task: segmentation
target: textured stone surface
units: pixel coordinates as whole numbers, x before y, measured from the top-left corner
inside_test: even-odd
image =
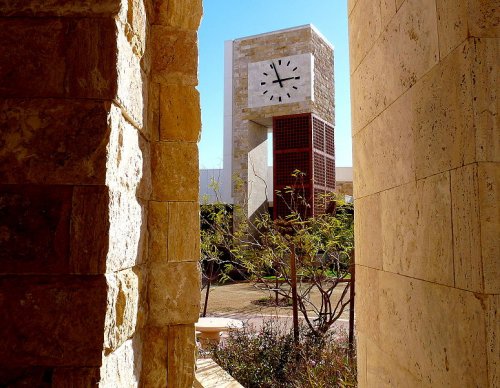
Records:
[[[168,351],[167,346],[169,327],[161,327],[147,326],[144,331],[143,364],[141,379],[141,384],[145,387],[167,387],[167,355]]]
[[[198,29],[203,11],[202,6],[202,0],[153,0],[152,19],[153,24],[159,24],[184,30],[190,30],[195,31]]]
[[[152,199],[156,200],[173,201],[198,201],[198,151],[196,143],[172,142],[159,142],[152,144],[152,159],[151,163],[152,167]]]
[[[460,288],[477,292],[483,292],[483,274],[481,248],[481,238],[478,191],[478,173],[476,164],[473,164],[451,171],[452,213],[453,217],[454,263],[455,286]]]
[[[104,357],[102,365],[100,369],[101,379],[99,383],[100,387],[112,388],[115,387],[134,388],[138,387],[141,375],[142,353],[142,344],[139,335],[136,334],[133,339],[127,341],[112,353]]]
[[[169,326],[168,331],[168,336],[167,345],[168,349],[167,358],[168,371],[167,380],[167,386],[173,386],[181,388],[191,388],[193,383],[195,360],[195,333],[194,324],[189,325],[177,325]]]
[[[479,37],[493,37],[497,38],[500,37],[500,17],[498,11],[498,3],[494,0],[467,0],[468,8],[468,27],[470,36]]]
[[[478,168],[479,198],[481,230],[481,244],[483,267],[485,293],[489,293],[500,294],[500,242],[499,238],[500,222],[500,163],[479,163]]]
[[[154,25],[151,29],[151,43],[155,48],[152,59],[152,81],[164,84],[193,85],[197,85],[198,54],[197,39],[197,32],[191,31],[171,30],[173,29],[164,26]]]
[[[469,40],[456,49],[422,79],[415,87],[414,115],[416,143],[416,152],[419,156],[416,162],[417,179],[464,165],[474,161],[475,155],[475,143],[473,127],[473,118],[471,92],[473,81],[470,71],[474,50]],[[443,88],[444,83],[447,87]]]
[[[495,64],[500,54],[498,39],[476,39],[470,42],[474,45],[475,54],[472,65],[472,77],[473,81],[472,98],[472,102],[474,113],[474,125],[476,133],[476,161],[491,161],[500,162],[500,150],[499,111],[498,97],[499,95],[500,83],[498,79],[498,70],[494,64]]]
[[[467,12],[468,10],[467,1],[457,2],[453,0],[436,0],[438,20],[439,48],[441,59],[445,58],[449,53],[467,38],[468,34]]]
[[[85,388],[98,385],[100,378],[99,368],[55,368],[52,377],[52,387],[57,388],[64,388],[69,386],[73,388]]]
[[[92,274],[105,273],[106,261],[109,245],[109,212],[108,208],[109,202],[109,189],[104,186],[78,186],[74,188],[72,202],[71,225],[70,233],[71,239],[69,263],[70,261],[69,271],[73,273]]]
[[[162,85],[160,93],[160,140],[165,141],[178,141],[199,142],[201,131],[201,122],[200,99],[199,93],[194,86]]]
[[[72,188],[65,186],[54,186],[50,187],[18,185],[0,185],[0,273],[58,273],[68,271],[69,237],[69,230],[71,215],[71,208]]]
[[[168,244],[167,254],[169,262],[174,262],[191,261],[198,262],[200,255],[200,219],[199,206],[198,202],[173,202],[169,204],[167,246]]]
[[[9,318],[0,325],[0,335],[2,339],[2,347],[0,351],[0,370],[7,366],[35,365],[42,366],[100,366],[104,327],[104,317],[106,306],[106,284],[103,276],[27,276],[2,275],[0,279],[0,315]]]
[[[0,21],[0,37],[5,48],[0,55],[0,61],[3,65],[0,71],[0,94],[4,97],[58,97],[69,96],[85,98],[113,98],[116,92],[116,27],[113,18],[68,18],[64,19],[48,18],[25,19],[21,18],[5,18]]]
[[[383,231],[382,226],[382,220],[380,204],[380,194],[373,194],[373,195],[356,200],[356,213],[355,234],[356,260],[357,264],[379,269],[382,269],[383,263],[382,235]]]
[[[31,0],[28,2],[24,0],[4,0],[0,8],[0,16],[89,16],[111,16],[117,13],[120,7],[121,0]]]
[[[17,100],[9,99],[0,101],[0,105],[3,113],[0,117],[0,125],[3,129],[0,133],[0,182],[5,183],[81,184],[104,184],[106,146],[108,142],[109,134],[106,121],[109,108],[105,103],[96,101],[38,100]]]
[[[139,293],[140,289],[139,284],[143,281],[140,270],[134,271],[130,269],[105,275],[107,286],[107,303],[106,316],[104,326],[104,352],[106,356],[111,353],[121,346],[127,339],[132,337],[136,330],[137,321],[139,309]]]
[[[486,349],[488,361],[488,377],[489,387],[497,387],[500,383],[500,365],[498,355],[500,352],[500,337],[498,333],[500,333],[500,317],[498,312],[500,307],[500,297],[497,293],[496,295],[488,295],[485,302],[487,307],[486,316]]]
[[[151,263],[163,263],[167,262],[168,233],[169,227],[168,218],[169,207],[167,202],[162,202],[150,201],[148,211],[148,225],[150,230],[149,239],[150,254],[149,258]]]
[[[174,324],[184,324],[193,323],[197,321],[200,309],[200,298],[199,294],[200,286],[200,274],[197,262],[185,262],[181,263],[165,263],[152,265],[149,277],[149,300],[150,304],[149,317],[149,322],[155,326],[164,326]]]
[[[357,328],[367,339],[367,386],[402,386],[416,387],[421,386],[448,386],[454,377],[467,386],[487,386],[485,334],[484,329],[486,312],[480,299],[470,292],[438,285],[385,272],[365,269],[357,266],[358,284],[357,294],[367,295],[365,305],[358,306],[358,311],[372,311],[370,316],[372,320],[378,314],[379,330],[376,326]],[[428,344],[432,344],[432,351],[429,351]],[[449,319],[436,319],[445,316]],[[372,290],[373,286],[379,290]]]
[[[352,111],[352,120],[353,134],[364,127],[408,89],[438,61],[438,41],[436,21],[436,8],[433,0],[422,0],[420,1],[407,1],[392,19],[372,49],[366,56],[364,61],[356,68],[351,67],[351,95],[353,101],[373,101],[369,104],[357,104]],[[381,74],[392,75],[389,77],[382,77]]]
[[[424,180],[394,188],[381,194],[381,203],[383,239],[383,269],[418,278],[452,286],[454,282],[453,273],[453,246],[452,241],[450,183],[449,175],[447,173],[430,177]]]

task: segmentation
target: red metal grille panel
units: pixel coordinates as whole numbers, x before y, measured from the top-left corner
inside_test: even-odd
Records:
[[[274,194],[274,217],[285,217],[291,212],[290,207],[299,211],[303,218],[324,213],[327,205],[325,201],[325,194],[334,190],[335,186],[334,133],[333,126],[310,114],[297,115],[277,117],[273,118],[274,170],[274,184],[275,190],[281,190],[281,196]],[[300,182],[291,175],[296,169],[306,174]],[[295,197],[282,191],[287,185],[295,188]],[[303,202],[305,197],[307,205]]]
[[[301,148],[310,148],[310,115],[301,115],[297,116],[281,117],[273,122],[273,142],[275,150],[285,150]]]

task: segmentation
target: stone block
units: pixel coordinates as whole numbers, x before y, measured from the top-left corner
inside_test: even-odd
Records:
[[[500,242],[499,238],[500,224],[500,163],[478,163],[478,170],[479,196],[479,208],[481,227],[481,245],[485,293],[500,294]]]
[[[475,54],[473,58],[472,69],[473,88],[472,89],[472,104],[474,112],[474,125],[476,133],[476,160],[481,161],[500,162],[500,140],[498,104],[498,99],[500,86],[500,82],[498,78],[498,70],[495,64],[500,56],[498,39],[484,39],[473,39],[469,42],[474,46]]]
[[[150,1],[138,0],[131,0],[129,1],[122,1],[122,6],[117,16],[117,18],[125,31],[126,37],[135,55],[142,57],[145,51],[147,30],[146,26],[148,22],[146,11],[146,5]]]
[[[149,201],[148,218],[149,239],[150,255],[149,260],[153,263],[163,263],[167,262],[167,246],[169,226],[169,207],[167,202],[163,202]]]
[[[381,269],[383,265],[382,234],[382,227],[380,201],[380,194],[378,193],[365,197],[356,199],[356,214],[355,231],[356,263],[362,265],[374,268]]]
[[[104,276],[44,276],[38,275],[25,276],[5,275],[0,277],[0,315],[8,318],[0,326],[0,335],[2,339],[2,346],[0,352],[0,370],[9,367],[34,365],[39,366],[100,366],[103,347],[104,329],[104,319],[106,311],[106,284]]]
[[[68,259],[70,246],[69,235],[72,206],[71,201],[73,189],[69,186],[0,185],[0,273],[63,273],[68,271]]]
[[[353,138],[355,172],[354,183],[357,188],[356,197],[364,196],[407,183],[415,179],[415,138],[411,120],[408,119],[411,115],[410,108],[415,94],[410,90],[399,98],[361,131],[355,134]]]
[[[383,241],[383,269],[390,271],[438,283],[453,286],[454,282],[453,271],[453,244],[452,239],[450,182],[449,173],[444,173],[417,182],[413,182],[381,193],[381,198]]]
[[[117,29],[115,20],[111,18],[92,19],[88,18],[69,19],[67,27],[68,35],[66,39],[66,57],[65,96],[85,98],[114,99],[117,93],[118,68],[123,71],[122,67],[117,65]]]
[[[385,364],[391,365],[390,378],[393,364],[395,370],[402,369],[403,373],[421,383],[408,386],[448,386],[453,381],[460,381],[463,386],[487,386],[485,322],[485,308],[480,297],[474,293],[381,271],[379,280],[380,290],[379,305],[383,306],[380,310],[380,341],[376,342],[378,347],[392,359]],[[368,352],[368,362],[373,359]]]
[[[117,49],[117,91],[116,100],[126,113],[129,118],[137,129],[141,129],[145,126],[143,115],[145,111],[144,106],[144,96],[147,91],[146,83],[147,83],[146,75],[141,72],[140,54],[130,41],[131,37],[126,34],[125,28],[118,22],[117,35],[116,41]]]
[[[199,172],[198,171],[198,149],[196,143],[172,142],[156,142],[152,144],[152,160],[151,164],[152,172],[152,199],[164,201],[198,201]]]
[[[101,378],[99,382],[99,387],[112,388],[116,387],[131,388],[136,388],[140,386],[151,386],[140,384],[141,366],[143,363],[143,352],[141,338],[137,335],[125,342],[117,349],[108,355],[103,357],[102,365],[100,369]]]
[[[500,306],[500,296],[498,295],[490,295],[486,296],[485,303],[487,307],[486,316],[486,347],[488,362],[488,379],[489,387],[497,387],[500,383],[500,365],[498,355],[500,352],[500,336],[497,334],[500,333],[500,317],[498,313]]]
[[[121,0],[87,0],[83,1],[79,0],[32,0],[28,2],[24,0],[4,0],[0,9],[0,14],[2,17],[9,16],[34,16],[38,17],[43,16],[89,16],[93,17],[102,16],[113,16],[119,12]]]
[[[437,13],[438,17],[438,24],[439,44],[440,58],[443,59],[454,49],[466,39],[468,35],[467,11],[467,1],[458,2],[451,0],[436,0]]]
[[[105,179],[106,161],[106,146],[108,142],[109,134],[107,119],[109,108],[105,103],[97,101],[76,101],[47,99],[27,100],[6,99],[0,101],[1,109],[3,113],[0,117],[0,182],[10,184],[23,183],[52,184],[103,184]]]
[[[0,38],[3,48],[0,53],[0,62],[2,66],[0,70],[0,95],[4,97],[59,97],[64,95],[64,79],[66,71],[65,50],[65,30],[67,26],[63,21],[56,19],[11,19],[3,18],[0,22]]]
[[[356,323],[356,330],[360,337],[369,338],[373,341],[380,341],[380,319],[381,309],[387,308],[379,303],[380,298],[381,286],[379,281],[380,271],[357,264],[356,265],[356,274],[355,283],[356,297],[355,301]]]
[[[150,82],[149,84],[147,105],[148,107],[148,120],[147,125],[148,131],[150,135],[149,138],[153,141],[159,141],[160,125],[160,91],[161,85],[157,83]]]
[[[144,329],[143,360],[143,365],[141,375],[141,382],[144,387],[167,387],[167,358],[168,350],[167,346],[169,327],[159,327],[149,326]]]
[[[381,112],[390,105],[403,93],[411,87],[436,64],[439,58],[435,0],[407,1],[392,19],[377,41],[361,63],[357,68],[351,67],[352,125],[354,134],[363,128]],[[391,77],[382,77],[381,74],[391,74]]]
[[[160,140],[165,141],[180,141],[197,142],[200,140],[201,128],[201,122],[200,99],[199,93],[194,86],[162,85],[160,95]]]
[[[189,325],[174,325],[168,327],[168,337],[167,344],[168,348],[167,359],[167,386],[174,386],[180,388],[191,388],[193,385],[195,360],[196,362],[195,351],[196,347],[195,340],[195,333],[194,324]]]
[[[144,280],[140,269],[137,266],[136,269],[128,269],[118,272],[106,274],[107,294],[107,302],[106,315],[104,327],[104,355],[106,356],[115,351],[126,341],[133,336],[137,329],[137,321],[139,310],[140,285]]]
[[[158,326],[163,326],[175,324],[188,324],[196,322],[198,318],[200,309],[200,272],[198,263],[194,262],[184,262],[182,263],[169,263],[155,264],[151,266],[149,277],[149,321],[151,325]]]
[[[396,4],[394,0],[380,0],[380,10],[382,26],[382,29],[385,29],[390,20],[394,15],[396,12]]]
[[[479,292],[483,292],[483,273],[481,251],[481,239],[478,188],[478,173],[476,164],[472,164],[455,170],[451,170],[451,184],[453,227],[453,242],[455,285],[458,288]]]
[[[458,47],[421,79],[415,87],[415,99],[413,107],[414,114],[413,121],[416,139],[416,153],[418,157],[416,161],[416,167],[417,179],[468,164],[475,160],[475,138],[473,128],[472,94],[471,61],[474,51],[468,40]]]
[[[353,70],[357,68],[363,59],[373,46],[379,37],[382,31],[381,9],[379,1],[369,0],[359,0],[349,17],[350,61],[350,65]]]
[[[105,186],[75,186],[72,201],[71,226],[71,241],[69,263],[69,272],[73,273],[88,274],[101,274],[106,272],[106,259],[109,247],[109,231],[110,227],[109,208],[109,189]]]
[[[153,0],[152,13],[152,23],[171,27],[183,30],[197,31],[200,24],[201,18],[203,13],[202,0]]]
[[[467,0],[468,22],[469,35],[475,37],[500,37],[500,19],[498,11],[498,3],[494,0]]]
[[[116,95],[116,28],[114,18],[67,18],[63,19],[47,18],[4,18],[0,23],[0,38],[5,46],[0,55],[0,61],[3,65],[0,71],[0,94],[4,97],[40,97],[53,98],[69,96],[73,97],[111,99]]]
[[[151,44],[155,49],[152,54],[152,67],[151,71],[152,81],[164,84],[197,85],[198,81],[197,77],[198,65],[198,56],[197,33],[193,31],[174,30],[168,27],[154,25],[151,29]]]
[[[200,256],[200,223],[199,202],[169,202],[168,223],[168,231],[167,254],[169,262],[198,261]]]

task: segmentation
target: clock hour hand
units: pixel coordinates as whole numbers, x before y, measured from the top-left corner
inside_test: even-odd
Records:
[[[280,78],[275,65],[273,61],[272,63],[272,66],[275,72],[277,79],[278,80],[274,80],[273,83],[274,83],[278,82],[280,85],[280,87],[283,87],[282,80]]]
[[[280,80],[281,82],[293,79],[295,79],[298,77],[286,77],[288,78],[284,78]],[[279,82],[278,80],[274,80],[273,83],[275,83]]]

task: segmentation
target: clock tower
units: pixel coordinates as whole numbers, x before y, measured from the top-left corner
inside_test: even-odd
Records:
[[[297,27],[238,39],[226,42],[225,52],[224,170],[226,175],[223,180],[233,182],[229,195],[237,205],[243,206],[248,217],[266,209],[269,202],[274,205],[276,216],[284,215],[284,208],[277,196],[269,193],[268,186],[274,182],[274,189],[281,189],[296,168],[306,174],[300,185],[306,188],[307,201],[313,206],[309,215],[325,211],[318,198],[325,192],[333,191],[335,183],[335,170],[333,140],[334,106],[333,47],[313,25]],[[273,133],[273,178],[268,175],[268,133]]]

